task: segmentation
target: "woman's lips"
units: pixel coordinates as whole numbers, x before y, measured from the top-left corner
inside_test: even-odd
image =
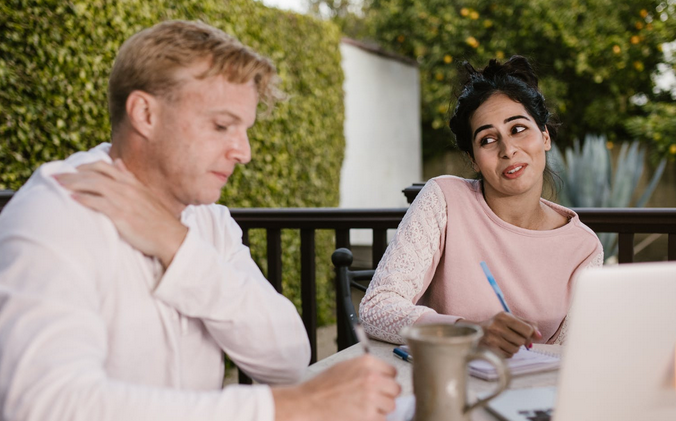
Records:
[[[509,179],[515,179],[522,175],[527,166],[527,164],[519,163],[521,164],[516,164],[508,167],[502,172],[503,176]]]

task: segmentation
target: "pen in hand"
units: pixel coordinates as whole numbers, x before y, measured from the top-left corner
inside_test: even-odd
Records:
[[[489,283],[493,289],[497,296],[505,312],[511,314],[511,311],[508,306],[506,302],[503,294],[496,282],[486,263],[483,261],[481,261],[480,264],[487,278]]]
[[[511,314],[511,310],[507,304],[503,294],[494,277],[489,269],[487,265],[484,261],[481,261],[480,264],[487,279],[489,283],[493,289],[499,300],[505,312]],[[526,350],[530,350],[532,343],[525,346]]]
[[[356,321],[353,325],[354,330],[356,334],[357,338],[361,345],[363,349],[364,353],[368,354],[370,352],[369,347],[370,349],[370,343],[368,338],[361,323]]]

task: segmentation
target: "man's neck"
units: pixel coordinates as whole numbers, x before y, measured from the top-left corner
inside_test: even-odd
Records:
[[[145,152],[142,146],[138,146],[138,142],[128,139],[122,139],[114,136],[111,141],[112,143],[109,153],[112,160],[121,159],[127,168],[136,178],[140,183],[144,185],[153,196],[179,220],[183,211],[186,207],[173,197],[170,192],[153,182],[154,177],[148,174],[149,166],[143,163],[143,159],[139,159]]]

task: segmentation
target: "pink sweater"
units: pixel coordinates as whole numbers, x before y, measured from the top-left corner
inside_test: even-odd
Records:
[[[432,321],[437,313],[451,315],[454,319],[485,320],[503,310],[478,263],[485,260],[499,284],[512,311],[516,315],[538,323],[544,341],[553,343],[559,335],[560,328],[569,308],[573,280],[579,271],[587,267],[603,265],[603,249],[595,233],[582,223],[575,212],[543,199],[543,203],[570,219],[567,224],[554,230],[540,231],[523,229],[501,220],[490,208],[483,197],[479,181],[443,175],[429,181],[421,191],[399,226],[396,234],[379,264],[375,275],[360,306],[360,316],[368,333],[375,338],[396,343],[404,343],[398,333],[404,327],[412,324],[422,317]]]

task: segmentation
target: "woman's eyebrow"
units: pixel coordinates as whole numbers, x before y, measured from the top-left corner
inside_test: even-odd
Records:
[[[476,139],[477,134],[482,131],[493,127],[493,125],[489,124],[481,126],[480,127],[476,129],[474,133],[473,138]]]
[[[529,121],[531,120],[527,117],[522,115],[517,115],[510,117],[503,121],[506,123],[510,122],[514,120],[521,119],[525,119]]]

